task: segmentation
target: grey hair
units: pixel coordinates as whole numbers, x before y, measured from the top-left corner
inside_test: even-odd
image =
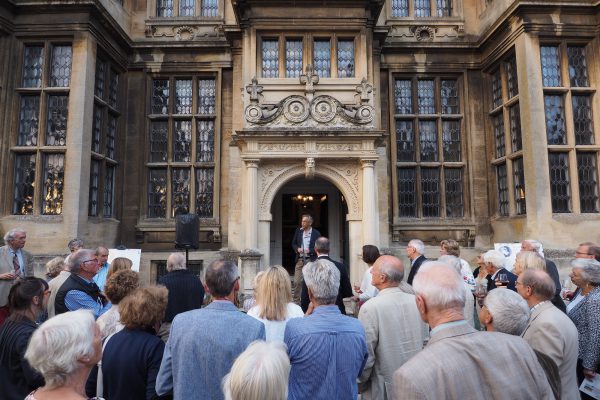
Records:
[[[95,353],[94,344],[95,328],[96,324],[92,312],[88,310],[77,310],[60,314],[44,322],[33,334],[25,354],[25,358],[31,366],[42,374],[45,380],[46,388],[54,388],[64,385],[82,366],[79,361],[84,357],[94,358]]]
[[[415,250],[417,252],[420,254],[424,254],[425,250],[425,246],[423,242],[419,239],[413,239],[408,242],[408,246],[412,246]]]
[[[71,272],[77,274],[80,272],[80,267],[82,262],[88,260],[92,259],[96,254],[94,250],[88,249],[80,249],[71,254],[68,260],[68,267]]]
[[[73,247],[81,248],[84,246],[84,242],[82,239],[78,238],[75,238],[69,241],[67,246],[69,250]]]
[[[423,296],[430,307],[437,307],[443,309],[454,308],[462,310],[466,301],[464,281],[460,274],[446,264],[438,261],[427,261],[421,266],[413,281],[413,288],[416,294]],[[448,274],[440,274],[439,272],[446,270],[451,272]]]
[[[483,254],[483,260],[485,264],[491,263],[495,268],[500,269],[504,267],[505,259],[505,257],[500,251],[496,250],[490,250]]]
[[[211,294],[215,297],[224,297],[228,295],[232,292],[235,283],[239,276],[238,268],[236,264],[231,261],[219,260],[215,260],[208,265],[205,275],[205,282]]]
[[[513,335],[520,335],[526,327],[530,317],[530,310],[526,301],[517,293],[511,290],[505,289],[497,289],[489,292],[484,301],[484,304],[492,317],[492,325],[495,331]]]
[[[541,251],[542,247],[542,243],[534,239],[526,239],[522,241],[525,242],[529,244],[539,255],[543,257],[543,255]]]
[[[310,220],[309,221],[311,225],[314,221],[313,217],[311,216],[313,215],[308,214],[304,214],[303,213],[302,218],[306,217]]]
[[[319,259],[314,262],[307,263],[307,264],[303,269],[303,274],[307,287],[310,288],[318,305],[326,305],[335,303],[339,289],[340,281],[340,273],[337,267],[330,261],[323,259]]]
[[[520,275],[521,283],[525,286],[531,286],[533,293],[539,300],[544,301],[552,299],[556,291],[556,286],[550,275],[545,270],[527,269]]]
[[[572,268],[576,268],[581,270],[581,275],[582,279],[588,282],[595,284],[600,284],[600,262],[594,259],[584,259],[576,258],[571,261]]]
[[[167,271],[170,272],[176,270],[185,270],[186,268],[186,259],[184,254],[182,253],[171,253],[167,259]]]
[[[15,234],[17,233],[21,233],[26,234],[26,232],[24,229],[20,228],[13,228],[6,232],[6,233],[3,238],[6,245],[8,245],[8,242],[14,240],[15,238]]]
[[[400,260],[394,257],[395,260],[388,262],[389,258],[384,258],[380,260],[378,264],[380,268],[380,273],[385,274],[390,281],[394,283],[399,284],[403,281],[404,275],[404,269],[402,264]],[[394,265],[396,263],[403,267],[401,269],[395,268]],[[390,257],[389,255],[384,257]]]
[[[317,239],[316,239],[314,247],[317,252],[321,254],[328,254],[330,250],[330,242],[328,238],[323,236],[322,236]]]
[[[461,274],[462,276],[462,271],[461,273],[462,267],[461,262],[459,258],[453,255],[442,255],[436,260],[439,262],[445,263],[457,271],[457,273]]]
[[[284,344],[280,342],[273,342],[255,341],[249,345],[244,352],[240,354],[233,364],[230,372],[223,378],[222,383],[223,390],[226,400],[252,400],[275,399],[286,399],[288,395],[288,385],[290,366],[290,361]]]

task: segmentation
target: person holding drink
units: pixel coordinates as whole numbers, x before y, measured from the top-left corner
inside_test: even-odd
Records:
[[[317,257],[314,248],[316,240],[321,236],[320,232],[312,227],[313,219],[311,215],[306,214],[302,216],[301,223],[301,227],[296,230],[292,242],[292,247],[296,255],[296,260],[294,278],[293,303],[300,305],[301,290],[303,278],[302,273],[302,269],[305,264],[310,261],[315,261]]]
[[[507,288],[516,291],[515,283],[517,278],[517,276],[504,268],[505,258],[503,254],[496,250],[488,250],[483,256],[483,260],[487,273],[491,276],[487,283],[487,290],[489,291],[498,288]]]

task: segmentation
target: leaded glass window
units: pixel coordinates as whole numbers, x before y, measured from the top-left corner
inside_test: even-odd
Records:
[[[314,70],[316,74],[320,77],[331,77],[331,45],[329,39],[315,39],[313,44],[314,48],[313,54],[314,66]]]
[[[192,79],[188,80],[175,80],[175,107],[174,114],[191,114],[192,110]]]
[[[412,114],[412,91],[411,80],[396,79],[395,84],[395,103],[396,107],[395,114]]]
[[[399,216],[402,217],[413,217],[417,216],[416,211],[417,206],[416,195],[416,168],[398,168],[397,172],[398,180],[397,186],[398,192]]]
[[[152,121],[150,125],[150,147],[149,162],[167,162],[167,153],[168,145],[167,141],[168,137],[168,130],[167,121]]]
[[[398,161],[406,161],[408,162],[415,161],[415,146],[413,124],[413,120],[402,120],[400,119],[396,121],[396,133],[397,151],[397,155]]]
[[[452,0],[436,0],[436,4],[437,14],[438,17],[444,17],[451,16],[452,14]]]
[[[190,186],[191,188],[190,179],[190,170],[186,168],[173,168],[171,182],[172,182],[171,201],[171,216],[176,217],[177,215],[189,213],[190,207]]]
[[[92,151],[98,153],[100,152],[100,148],[102,137],[102,129],[103,125],[102,121],[103,113],[103,108],[95,104],[94,109],[93,117],[92,140]]]
[[[513,54],[504,64],[505,66],[507,85],[508,98],[510,99],[519,94],[518,86],[517,71],[516,58]]]
[[[501,105],[503,101],[502,90],[502,83],[501,78],[500,71],[499,69],[492,74],[492,102],[493,108],[497,108]]]
[[[349,77],[354,77],[354,40],[339,39],[337,45],[337,57],[338,77],[342,78]]]
[[[90,177],[89,194],[88,215],[93,216],[98,215],[98,200],[100,181],[100,173],[101,165],[100,161],[96,160],[92,160],[90,168]]]
[[[423,217],[440,217],[440,172],[438,168],[421,168],[421,185],[422,199]]]
[[[459,114],[459,103],[457,81],[455,80],[441,80],[441,90],[442,114]]]
[[[72,57],[71,50],[71,45],[67,46],[54,46],[52,49],[52,61],[50,72],[50,87],[68,87],[70,82],[71,66]]]
[[[409,6],[408,1],[410,0],[392,0],[392,16],[395,17],[408,17],[409,15]]]
[[[577,162],[579,187],[580,205],[581,212],[586,213],[594,213],[598,212],[598,188],[597,155],[593,152],[577,152]]]
[[[551,188],[551,199],[553,212],[558,213],[567,213],[571,212],[571,197],[569,171],[569,166],[568,153],[562,153],[550,152],[549,155],[550,184]]]
[[[519,103],[509,107],[510,134],[511,140],[512,152],[516,152],[522,149],[521,123],[520,120],[520,112]]]
[[[36,179],[36,154],[17,154],[15,157],[15,167],[14,171],[15,181],[15,188],[12,214],[29,215],[34,214],[35,183]]]
[[[96,63],[95,82],[95,95],[100,98],[104,98],[105,83],[106,69],[106,64],[102,59],[97,59]]]
[[[174,122],[173,149],[173,161],[178,162],[190,162],[191,160],[192,129],[192,120],[186,120],[180,121],[176,120]]]
[[[197,126],[196,157],[198,162],[214,162],[214,135],[215,131],[214,126],[214,120],[197,120]]]
[[[152,87],[152,102],[151,106],[153,114],[161,114],[166,115],[168,111],[169,87],[169,80],[164,80],[161,79],[157,80],[153,80]]]
[[[182,16],[194,16],[195,14],[195,1],[193,0],[179,0],[179,15]]]
[[[496,167],[497,182],[498,202],[498,211],[499,215],[503,216],[507,216],[509,213],[509,201],[508,192],[507,173],[507,169],[506,164],[501,164]]]
[[[166,175],[167,171],[166,169],[151,169],[149,172],[148,195],[148,207],[147,216],[150,218],[166,218],[167,192],[167,179]]]
[[[46,153],[43,158],[44,166],[43,164],[42,209],[42,214],[51,215],[57,215],[62,214],[64,182],[64,153]]]
[[[66,144],[68,109],[68,95],[49,95],[47,99],[48,100],[47,111],[47,122],[46,145],[51,146],[65,146]]]
[[[158,17],[172,17],[173,15],[173,0],[156,0],[156,6],[157,8],[156,13]]]
[[[447,168],[444,170],[445,176],[446,211],[446,216],[450,218],[464,217],[464,207],[463,184],[463,178],[462,176],[463,170],[459,168]]]
[[[279,43],[277,39],[263,39],[262,44],[262,77],[267,78],[277,78],[279,75]]]
[[[566,136],[565,114],[564,107],[564,100],[562,95],[544,95],[545,111],[546,129],[548,144],[555,145],[566,144],[567,137]]]
[[[453,15],[453,0],[409,0],[396,0],[391,0],[391,9],[392,17],[406,17],[413,16],[418,18],[425,17],[430,17],[434,15],[437,17],[448,17]],[[433,7],[435,7],[435,14],[432,14]],[[409,7],[411,3],[413,7]]]
[[[286,77],[295,78],[299,77],[302,73],[303,65],[303,43],[302,39],[286,39],[286,54],[285,58],[286,64]]]
[[[589,95],[578,95],[572,94],[573,120],[576,145],[589,145],[594,144],[594,139],[593,130],[591,100]]]
[[[19,134],[17,144],[19,146],[36,146],[38,141],[39,118],[40,99],[39,95],[21,95],[21,101],[19,119]]]
[[[42,83],[43,64],[44,56],[44,46],[26,46],[24,53],[23,75],[22,86],[29,88],[40,88]]]
[[[105,171],[106,173],[104,181],[104,185],[103,200],[104,200],[103,207],[103,217],[109,218],[114,216],[113,210],[114,206],[114,195],[115,175],[116,165],[108,165]]]
[[[207,115],[212,115],[216,114],[216,92],[215,79],[198,79],[198,114]]]
[[[589,86],[585,47],[579,46],[568,46],[567,49],[570,83],[572,87],[585,87]]]
[[[206,17],[217,17],[218,15],[218,0],[201,0],[201,16]]]
[[[213,216],[214,188],[214,169],[210,168],[200,168],[196,170],[196,213],[202,218],[209,218]]]
[[[495,142],[495,152],[496,158],[505,157],[505,136],[503,114],[499,114],[493,117],[493,123]]]
[[[434,80],[418,80],[417,83],[418,84],[417,95],[418,112],[421,114],[435,114]]]
[[[513,182],[515,202],[516,207],[515,214],[520,215],[526,214],[526,199],[525,184],[523,164],[523,159],[521,158],[514,159],[512,164],[513,168]]]
[[[414,0],[414,9],[415,17],[430,17],[431,15],[431,5],[430,0]]]
[[[544,87],[560,87],[561,85],[560,61],[559,59],[560,55],[558,46],[541,46],[540,50],[541,52],[542,77]]]
[[[435,121],[423,120],[419,122],[420,144],[420,157],[422,161],[438,161],[438,141],[437,126]]]
[[[442,120],[442,135],[444,160],[450,162],[456,162],[461,161],[461,137],[460,120]]]

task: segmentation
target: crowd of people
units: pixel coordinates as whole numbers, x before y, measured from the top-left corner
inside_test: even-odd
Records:
[[[108,248],[87,249],[79,238],[69,242],[70,255],[48,261],[46,279],[33,277],[32,256],[23,249],[27,233],[18,229],[7,232],[0,254],[0,398],[38,400],[103,399],[265,399],[451,399],[474,398],[507,399],[572,399],[589,398],[578,389],[584,379],[593,379],[600,369],[600,247],[590,242],[580,244],[571,263],[570,283],[577,288],[573,291],[561,286],[557,266],[543,255],[540,242],[524,239],[511,272],[502,253],[493,249],[480,254],[475,271],[460,255],[460,244],[450,239],[440,242],[440,255],[435,259],[425,258],[425,245],[419,238],[409,241],[405,250],[411,266],[369,244],[363,247],[362,258],[367,267],[360,285],[351,286],[347,265],[330,258],[331,242],[312,227],[312,218],[306,215],[294,236],[293,248],[297,255],[293,280],[283,266],[267,266],[253,279],[254,297],[240,304],[240,273],[235,262],[215,260],[205,268],[203,280],[187,269],[184,255],[175,252],[167,258],[167,274],[161,277],[158,285],[140,285],[139,274],[131,269],[131,260],[120,258],[108,263]]]

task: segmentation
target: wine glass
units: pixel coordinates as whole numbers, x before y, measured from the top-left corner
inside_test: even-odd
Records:
[[[509,282],[508,279],[508,275],[505,273],[500,273],[496,276],[495,285],[498,287],[506,288],[507,287]]]

